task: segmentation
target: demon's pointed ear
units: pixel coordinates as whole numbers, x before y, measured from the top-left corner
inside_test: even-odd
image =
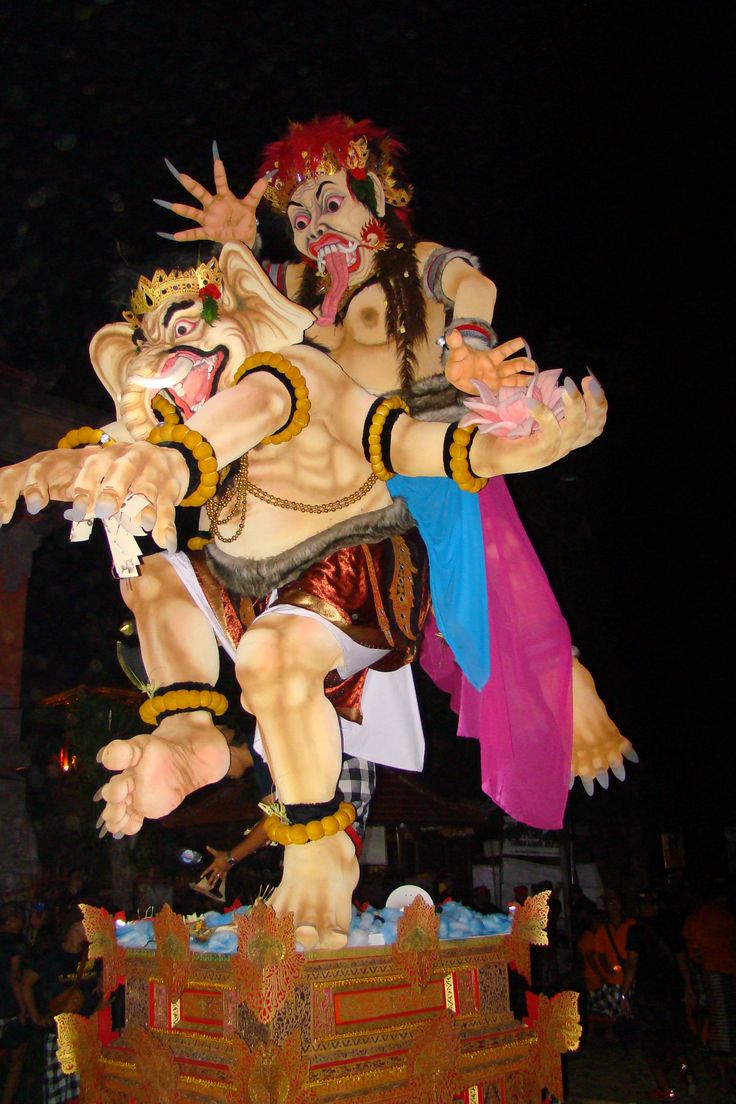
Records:
[[[94,335],[89,347],[91,362],[96,373],[113,400],[118,422],[122,417],[121,406],[125,390],[125,381],[131,370],[131,364],[136,355],[136,349],[131,338],[132,331],[127,323],[114,323],[105,326]]]
[[[224,277],[223,308],[230,313],[243,313],[253,334],[255,345],[254,351],[275,351],[301,342],[305,331],[314,323],[314,317],[310,311],[290,301],[277,290],[247,247],[239,243],[226,243],[220,255],[220,264]]]

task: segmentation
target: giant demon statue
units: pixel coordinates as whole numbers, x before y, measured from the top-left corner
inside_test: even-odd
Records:
[[[54,499],[70,502],[75,520],[116,517],[151,533],[158,546],[173,553],[177,545],[177,515],[181,507],[207,508],[211,540],[205,547],[198,582],[161,595],[168,605],[179,600],[177,632],[156,632],[156,575],[152,575],[143,644],[147,668],[158,689],[141,710],[154,731],[108,744],[99,755],[115,776],[103,787],[105,825],[114,833],[135,833],[145,817],[163,816],[195,789],[223,777],[229,762],[228,746],[214,722],[225,706],[215,689],[218,659],[215,605],[237,637],[236,670],[244,706],[255,715],[281,806],[267,821],[267,830],[285,849],[283,880],[272,900],[278,913],[292,911],[303,946],[339,947],[345,942],[358,863],[345,831],[354,813],[335,793],[342,755],[338,713],[370,725],[366,686],[369,668],[389,679],[414,656],[428,604],[426,551],[403,499],[392,499],[388,489],[393,474],[451,480],[469,497],[496,476],[546,466],[600,434],[605,420],[605,401],[590,384],[565,389],[558,416],[533,398],[526,401],[536,427],[529,436],[511,440],[409,415],[397,396],[374,399],[322,351],[298,342],[311,316],[278,293],[244,245],[227,244],[218,262],[139,280],[126,322],[106,327],[92,340],[92,362],[117,404],[117,427],[68,435],[63,449],[40,454],[0,472],[0,522],[7,524],[21,495],[32,512]],[[178,398],[179,417],[161,393]]]

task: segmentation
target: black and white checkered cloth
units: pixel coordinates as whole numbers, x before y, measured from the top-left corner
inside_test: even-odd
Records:
[[[605,984],[596,990],[588,992],[588,1012],[594,1014],[607,1017],[614,1020],[620,1015],[621,986]]]
[[[350,756],[343,756],[342,770],[338,783],[338,787],[345,801],[353,804],[356,809],[356,818],[353,827],[362,838],[364,835],[370,802],[374,794],[376,783],[376,767],[374,763],[358,757]]]
[[[44,1065],[43,1098],[44,1104],[67,1104],[79,1097],[80,1087],[79,1077],[75,1074],[64,1074],[56,1056],[58,1041],[55,1030],[47,1034],[44,1044]]]

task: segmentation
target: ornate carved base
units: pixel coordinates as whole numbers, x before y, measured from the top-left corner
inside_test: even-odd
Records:
[[[433,910],[411,910],[395,948],[365,948],[301,955],[294,949],[293,936],[265,905],[239,922],[239,952],[233,956],[191,954],[183,981],[165,962],[166,950],[115,952],[115,968],[126,983],[126,1031],[103,1047],[80,1016],[60,1016],[60,1050],[66,1067],[79,1068],[89,1100],[106,1099],[112,1104],[179,1104],[221,1100],[233,1104],[356,1104],[486,1104],[541,1104],[543,1089],[561,1097],[560,1051],[576,1048],[579,1035],[575,994],[529,999],[530,1016],[521,1023],[510,1014],[507,971],[510,950],[518,956],[519,940],[503,936],[437,942]],[[109,917],[87,909],[93,952],[110,955]],[[181,965],[183,949],[169,939],[171,953]]]

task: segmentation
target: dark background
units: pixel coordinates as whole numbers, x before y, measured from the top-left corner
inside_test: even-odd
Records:
[[[184,199],[162,157],[207,183],[215,137],[236,191],[248,190],[261,147],[288,122],[338,110],[391,126],[407,146],[418,233],[476,253],[500,290],[495,323],[503,339],[523,333],[542,367],[563,367],[578,380],[590,365],[607,390],[611,414],[603,439],[550,470],[513,481],[513,491],[586,661],[613,715],[642,756],[631,781],[595,798],[600,815],[617,815],[618,802],[640,803],[662,827],[686,823],[701,833],[732,816],[731,730],[719,616],[730,582],[718,533],[728,493],[716,422],[729,395],[726,371],[730,340],[714,321],[726,295],[720,261],[727,256],[722,122],[726,31],[715,4],[568,2],[406,5],[141,3],[112,1],[2,5],[7,116],[0,129],[5,165],[0,187],[5,246],[0,354],[11,381],[19,371],[47,394],[72,397],[110,413],[85,353],[91,333],[118,314],[110,301],[111,275],[121,259],[142,264],[161,250],[154,231],[178,229],[173,216],[150,203],[153,196]],[[123,615],[101,548],[92,556],[68,548],[60,531],[36,553],[29,609],[26,699],[77,683],[120,679],[113,657],[115,626]]]

